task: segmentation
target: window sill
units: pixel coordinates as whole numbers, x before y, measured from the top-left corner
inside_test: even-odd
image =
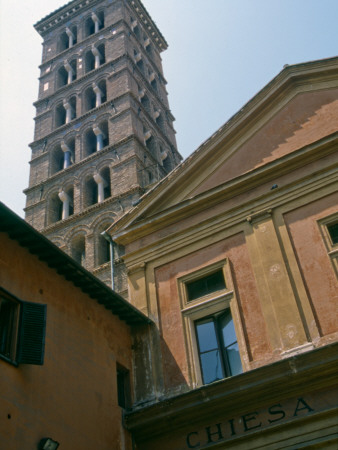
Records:
[[[0,355],[0,359],[16,367],[18,367],[18,363],[15,361],[1,354]]]

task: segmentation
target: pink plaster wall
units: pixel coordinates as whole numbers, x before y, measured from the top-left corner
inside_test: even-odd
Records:
[[[196,195],[227,181],[305,146],[333,133],[338,130],[338,89],[333,89],[314,92],[299,94],[293,99],[248,141],[222,164],[214,172],[208,179],[201,183],[189,196]]]
[[[241,317],[245,330],[247,347],[252,361],[263,360],[271,356],[266,329],[259,301],[254,278],[243,233],[240,233],[197,251],[156,269],[155,273],[160,320],[160,328],[163,340],[162,345],[163,368],[166,388],[170,388],[184,384],[189,380],[181,310],[177,284],[177,279],[187,274],[225,258],[228,258],[230,262],[233,282],[238,300]]]
[[[296,209],[284,215],[285,220],[303,278],[316,320],[322,336],[325,336],[338,331],[337,302],[338,304],[338,285],[336,276],[317,221],[337,212],[338,194],[336,193]]]

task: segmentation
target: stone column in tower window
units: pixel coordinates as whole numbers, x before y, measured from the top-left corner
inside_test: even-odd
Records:
[[[66,33],[69,39],[69,48],[73,46],[74,44],[74,35],[72,31],[67,27],[66,29]]]
[[[63,103],[63,105],[66,111],[66,119],[65,123],[67,124],[68,123],[72,120],[73,116],[73,111],[71,106],[68,102],[64,100]]]
[[[63,167],[64,169],[68,168],[71,164],[71,151],[70,149],[64,141],[62,141],[61,144],[61,148],[64,153],[64,162]]]
[[[94,23],[95,27],[95,33],[97,33],[99,31],[100,27],[100,21],[97,15],[93,12],[91,16],[92,19]]]
[[[96,136],[97,142],[97,146],[96,150],[99,151],[103,149],[104,145],[104,134],[102,130],[97,126],[94,126],[93,129],[93,131]]]
[[[102,104],[103,93],[99,87],[98,87],[96,83],[93,83],[92,88],[93,86],[93,90],[96,95],[96,102],[95,106],[98,107]]]
[[[98,186],[98,203],[100,203],[104,201],[104,188],[108,186],[108,183],[104,179],[99,173],[95,173],[93,177]]]
[[[68,61],[64,61],[64,66],[68,74],[67,84],[73,83],[72,82],[74,78],[74,71],[72,67],[71,66]]]
[[[71,200],[70,198],[64,190],[61,190],[58,195],[60,199],[62,202],[62,220],[63,220],[69,217]]]
[[[95,69],[99,68],[101,63],[101,60],[102,56],[99,50],[94,46],[92,46],[92,52],[95,58],[95,63],[94,65]]]

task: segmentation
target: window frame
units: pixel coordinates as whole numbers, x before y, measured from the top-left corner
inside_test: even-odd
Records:
[[[231,274],[229,261],[227,258],[191,272],[177,279],[184,333],[185,343],[188,360],[189,377],[193,388],[204,385],[200,361],[197,336],[195,326],[196,321],[215,315],[221,315],[229,308],[233,322],[239,348],[243,373],[247,368],[247,362],[249,360],[241,318]],[[188,299],[186,287],[186,283],[203,277],[218,271],[222,269],[225,283],[225,289],[218,290],[193,300]]]
[[[338,213],[335,213],[322,219],[318,221],[318,224],[327,252],[329,258],[333,267],[336,276],[338,279],[338,243],[333,243],[328,227],[337,223],[338,223]]]
[[[209,384],[213,382],[233,376],[240,374],[238,373],[233,374],[230,361],[228,349],[235,344],[238,346],[237,334],[236,336],[236,340],[229,344],[227,346],[222,335],[222,327],[221,322],[222,318],[230,318],[233,324],[233,319],[231,313],[230,308],[226,308],[226,309],[206,317],[204,317],[198,320],[194,321],[196,339],[199,356],[200,367],[202,379],[204,384]],[[217,380],[209,381],[208,382],[204,380],[205,376],[203,373],[202,364],[202,354],[211,353],[209,352],[214,350],[202,351],[200,344],[200,340],[198,336],[198,332],[197,328],[200,323],[213,323],[215,334],[217,349],[220,355],[219,357],[221,368],[222,374],[223,376]]]
[[[117,362],[116,365],[116,377],[117,399],[117,403],[120,408],[124,410],[128,410],[131,405],[131,390],[130,375],[130,371],[126,368]]]
[[[0,286],[0,298],[4,298],[12,302],[17,305],[15,317],[13,320],[11,341],[11,350],[10,355],[6,356],[5,354],[0,353],[0,359],[6,361],[15,366],[22,364],[43,365],[44,361],[45,338],[46,332],[46,325],[47,305],[33,302],[24,301],[19,299]]]
[[[21,307],[21,302],[6,291],[0,288],[0,339],[2,339],[1,320],[1,314],[2,302],[4,299],[12,303],[15,307],[14,317],[11,318],[10,330],[7,334],[6,341],[11,341],[4,343],[4,346],[8,347],[9,345],[10,349],[7,355],[2,352],[0,343],[0,358],[13,364],[17,366],[16,359],[16,352],[18,344],[19,336],[19,327]]]

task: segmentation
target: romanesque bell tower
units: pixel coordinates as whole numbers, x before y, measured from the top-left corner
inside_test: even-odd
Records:
[[[103,281],[110,285],[111,275],[108,244],[101,233],[131,207],[147,189],[174,168],[182,159],[176,147],[173,117],[169,109],[165,79],[163,75],[160,53],[168,47],[166,41],[139,0],[74,0],[39,21],[34,27],[43,38],[43,47],[38,99],[36,103],[35,131],[30,164],[30,181],[27,189],[26,220]],[[122,272],[117,259],[115,263],[115,289],[123,293],[124,287]]]

